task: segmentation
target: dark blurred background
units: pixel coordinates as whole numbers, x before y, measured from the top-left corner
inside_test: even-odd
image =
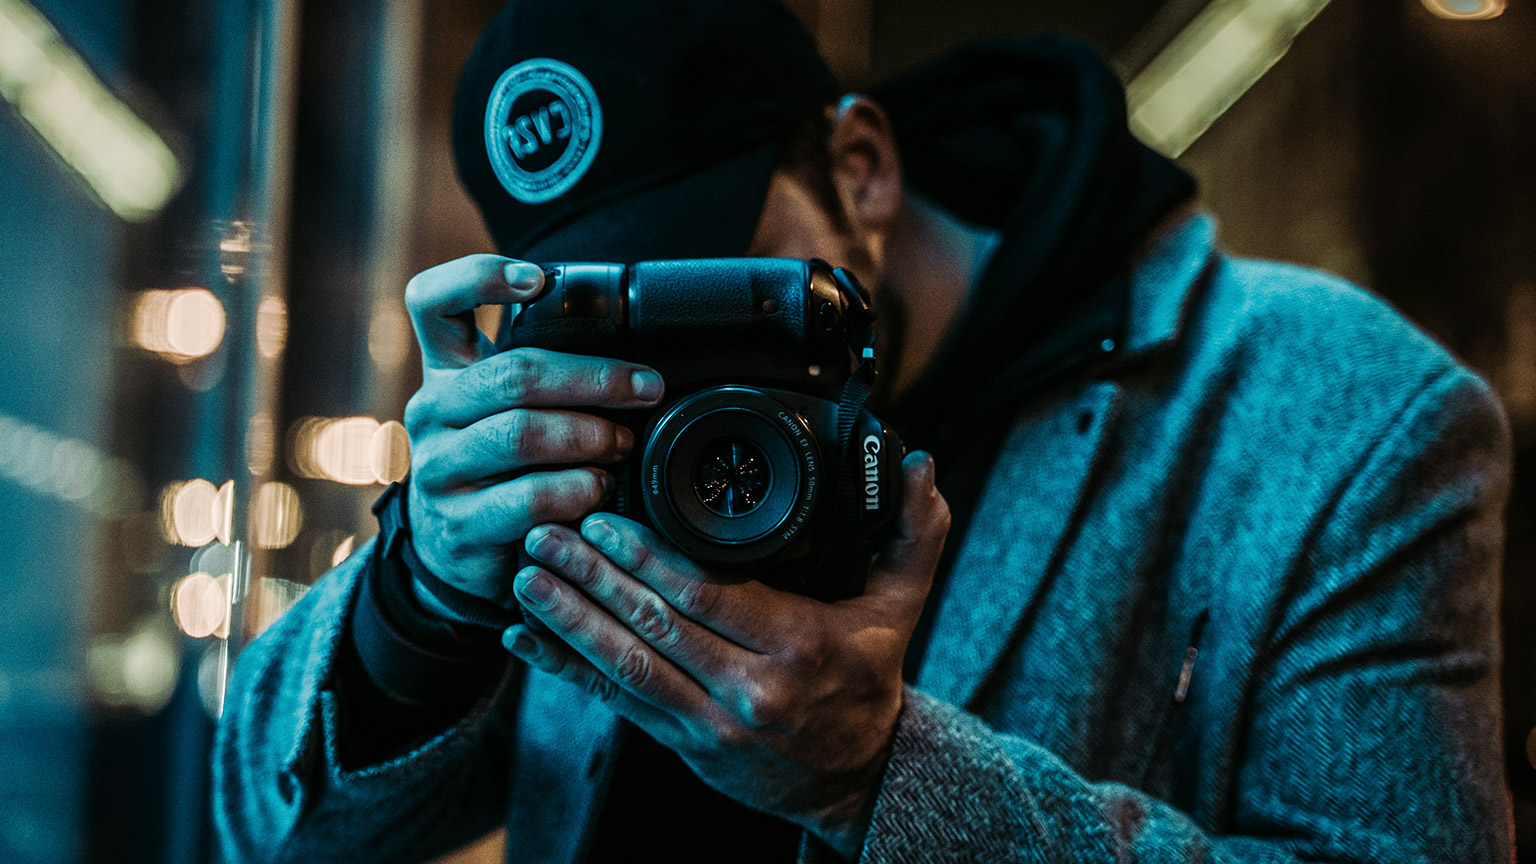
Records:
[[[400,0],[0,0],[0,346],[0,584],[7,600],[0,630],[0,862],[216,861],[208,819],[207,749],[231,658],[326,570],[376,530],[366,507],[409,464],[400,415],[419,375],[400,295],[412,272],[491,246],[453,172],[447,130],[455,74],[497,2]],[[1505,401],[1518,447],[1504,585],[1506,739],[1519,842],[1536,848],[1536,547],[1536,159],[1536,16],[1529,3],[1471,0],[793,0],[851,90],[975,35],[1052,29],[1094,41],[1127,80],[1134,129],[1194,173],[1227,250],[1331,269],[1383,295],[1489,379]],[[495,835],[458,855],[461,860],[500,860]]]

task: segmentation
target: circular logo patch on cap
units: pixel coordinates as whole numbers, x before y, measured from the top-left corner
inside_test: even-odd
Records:
[[[571,65],[551,58],[535,58],[516,64],[502,74],[491,91],[485,118],[485,140],[492,167],[504,188],[516,199],[527,204],[545,203],[561,196],[585,175],[596,154],[602,137],[602,112],[589,80]]]

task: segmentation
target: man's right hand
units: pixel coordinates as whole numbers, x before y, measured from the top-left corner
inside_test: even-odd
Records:
[[[585,407],[620,409],[654,406],[663,394],[663,381],[656,371],[633,363],[526,348],[499,352],[475,324],[474,309],[480,305],[528,302],[538,296],[544,281],[540,266],[492,255],[472,255],[426,270],[409,282],[405,300],[423,355],[423,385],[407,404],[404,417],[411,444],[412,477],[407,504],[413,547],[421,562],[447,584],[510,607],[514,603],[511,580],[524,536],[536,524],[578,521],[598,509],[612,487],[612,478],[599,468],[569,466],[614,463],[626,457],[634,445],[631,431],[605,419],[567,409]]]

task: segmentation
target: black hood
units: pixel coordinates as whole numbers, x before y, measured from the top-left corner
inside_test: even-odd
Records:
[[[1122,342],[1128,311],[1128,258],[1161,218],[1194,194],[1193,181],[1175,164],[1144,146],[1128,132],[1123,87],[1099,55],[1088,45],[1065,37],[1039,36],[974,42],[892,79],[871,91],[891,116],[909,187],[965,220],[1000,232],[1002,240],[960,319],[953,325],[933,363],[900,404],[887,409],[914,445],[945,451],[962,444],[979,422],[1016,410],[1022,400],[1052,378],[1106,354],[1105,348]]]

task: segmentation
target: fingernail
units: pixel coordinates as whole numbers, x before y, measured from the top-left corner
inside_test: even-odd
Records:
[[[541,287],[543,280],[543,270],[537,265],[526,262],[513,262],[506,265],[504,269],[504,277],[509,285],[513,287],[532,290]]]
[[[634,443],[634,434],[628,427],[618,426],[616,434],[616,447],[619,455],[623,456],[627,455],[632,451]]]
[[[505,645],[510,652],[524,658],[533,657],[537,652],[537,642],[524,630],[519,629]]]
[[[540,573],[535,573],[523,583],[519,593],[524,599],[537,608],[544,609],[550,608],[559,599],[559,589],[552,581]]]
[[[542,526],[532,530],[527,537],[526,543],[529,552],[537,558],[550,564],[557,566],[563,565],[569,557],[569,550],[555,535],[553,530]]]
[[[632,376],[632,385],[636,398],[647,401],[652,401],[659,398],[663,391],[663,382],[661,377],[658,373],[651,371],[635,371]]]
[[[607,521],[600,519],[590,519],[582,526],[582,535],[600,548],[611,548],[617,542],[617,533]]]

